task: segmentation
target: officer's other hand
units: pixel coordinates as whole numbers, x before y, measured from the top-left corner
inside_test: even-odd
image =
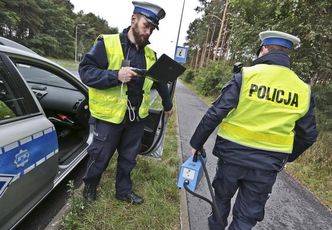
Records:
[[[165,111],[165,115],[168,117],[170,117],[173,113],[173,109],[172,109],[168,111]]]
[[[132,67],[123,67],[119,70],[118,75],[118,80],[124,83],[126,83],[132,80],[132,78],[134,78],[138,76],[139,75],[130,68]]]
[[[199,151],[198,153],[197,150],[195,148],[191,147],[191,152],[193,155],[197,152],[199,155]]]

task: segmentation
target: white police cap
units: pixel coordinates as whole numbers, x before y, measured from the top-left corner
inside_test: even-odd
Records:
[[[148,22],[152,23],[157,29],[159,29],[158,24],[159,26],[159,20],[163,19],[164,18],[166,14],[164,10],[159,6],[158,5],[143,1],[132,1],[133,5],[135,6],[134,11],[133,13],[137,13],[142,15],[146,18]]]
[[[300,43],[300,39],[297,37],[287,33],[278,31],[265,31],[260,33],[259,32],[259,36],[261,41],[261,46],[266,45],[277,45],[285,47],[289,49],[292,49],[294,46],[299,44]]]

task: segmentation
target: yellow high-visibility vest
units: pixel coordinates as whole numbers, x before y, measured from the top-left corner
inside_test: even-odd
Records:
[[[293,148],[295,122],[306,114],[310,105],[310,86],[305,83],[292,71],[288,68],[281,66],[263,64],[259,64],[254,66],[243,68],[242,73],[242,85],[239,97],[239,102],[237,108],[233,109],[221,123],[218,132],[219,136],[239,144],[250,147],[265,150],[287,153],[291,153]]]
[[[98,89],[90,87],[89,90],[89,101],[90,111],[93,117],[106,121],[117,124],[121,123],[123,121],[127,108],[127,103],[128,97],[126,93],[127,91],[127,87],[124,83],[121,93],[121,86],[112,87],[107,89]],[[105,47],[108,60],[108,70],[119,70],[121,67],[122,61],[124,58],[119,34],[113,34],[109,35],[102,35]],[[144,118],[148,116],[149,110],[150,96],[150,92],[153,82],[152,80],[145,78],[143,88],[144,92],[142,102],[139,108],[139,117]],[[146,46],[145,46],[144,50],[145,54],[146,65],[147,69],[153,65],[156,61],[155,54],[153,50]]]

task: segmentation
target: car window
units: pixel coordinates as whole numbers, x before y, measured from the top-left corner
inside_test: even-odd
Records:
[[[26,89],[24,84],[19,84],[16,79],[12,76],[2,61],[0,61],[0,122],[8,119],[20,117],[39,112],[39,111],[36,105],[31,103],[32,99],[30,94],[28,90]]]
[[[19,64],[19,62],[16,66],[19,71],[28,83],[37,83],[42,84],[59,87],[71,89],[75,89],[71,84],[55,75],[52,73],[43,69],[33,66],[25,64]]]

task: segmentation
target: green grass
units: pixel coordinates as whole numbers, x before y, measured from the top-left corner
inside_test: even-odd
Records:
[[[0,120],[5,119],[11,118],[16,116],[14,112],[3,102],[0,99]]]
[[[295,162],[287,164],[286,171],[296,178],[299,182],[309,189],[310,191],[316,195],[318,199],[330,209],[332,210],[332,153],[331,155],[332,146],[331,141],[332,137],[332,133],[327,132],[325,133],[320,133],[319,137],[316,143],[298,158]]]
[[[113,230],[124,229],[180,229],[180,196],[179,191],[176,185],[177,174],[180,163],[180,157],[177,152],[177,141],[176,114],[173,114],[168,123],[165,142],[163,160],[157,160],[149,157],[139,156],[137,164],[132,174],[132,179],[134,183],[134,191],[145,198],[144,204],[138,206],[119,201],[115,199],[115,175],[116,161],[115,156],[111,161],[110,165],[103,175],[98,191],[98,196],[96,201],[90,205],[86,205],[83,200],[79,189],[74,190],[71,186],[70,209],[64,217],[61,229],[115,229]]]
[[[69,70],[73,71],[78,70],[78,68],[79,62],[74,63],[76,62],[74,60],[64,59],[57,59],[49,57],[46,57],[50,60],[56,63]]]
[[[196,89],[194,85],[186,82],[182,80],[181,81],[182,85],[183,84],[196,94],[200,98],[209,106],[211,106],[212,102],[214,102],[216,100],[217,96],[216,97],[210,96],[206,96],[204,95]]]
[[[304,153],[294,162],[287,164],[286,171],[299,181],[302,185],[309,189],[325,206],[332,210],[332,146],[331,141],[332,137],[332,133],[326,132],[325,133],[321,132],[318,139],[316,143]],[[182,81],[185,85],[199,96],[204,101],[209,105],[215,100],[215,98],[201,95],[195,88],[194,85]]]

